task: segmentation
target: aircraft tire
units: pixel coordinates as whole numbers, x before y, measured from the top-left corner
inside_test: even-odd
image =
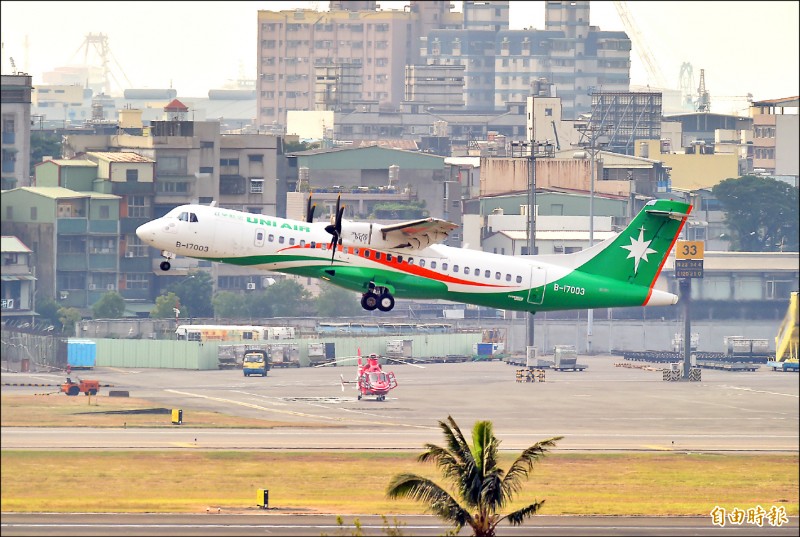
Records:
[[[367,292],[362,295],[361,302],[362,308],[368,311],[372,311],[376,309],[379,304],[379,300],[378,296],[371,292]]]
[[[171,268],[171,264],[167,261],[164,261],[160,263],[160,267],[162,271],[167,271]]]
[[[395,304],[395,300],[390,293],[386,292],[379,297],[377,306],[380,311],[388,312],[392,310]]]

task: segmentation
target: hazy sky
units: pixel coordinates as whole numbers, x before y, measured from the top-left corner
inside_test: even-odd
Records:
[[[107,33],[112,59],[109,67],[123,86],[126,78],[137,88],[176,88],[180,97],[200,97],[240,77],[256,78],[257,11],[301,8],[327,9],[328,2],[281,1],[167,2],[2,1],[2,74],[11,73],[9,58],[13,58],[17,69],[32,74],[34,83],[41,82],[41,74],[56,67],[82,64],[86,54],[85,35]],[[669,87],[678,88],[681,63],[692,63],[696,85],[701,68],[705,70],[706,87],[712,98],[712,111],[726,114],[732,110],[727,97],[741,97],[751,92],[756,100],[798,96],[800,55],[799,1],[775,2],[649,2],[627,2],[629,11]],[[512,1],[510,9],[511,29],[544,29],[544,1]],[[603,30],[625,30],[612,2],[591,2],[591,23]],[[637,54],[635,39],[631,72],[632,85],[653,84]],[[379,1],[383,9],[403,9],[404,1]],[[89,50],[88,62],[99,64],[97,52]],[[742,99],[733,99],[742,108]],[[458,11],[462,2],[454,1]]]

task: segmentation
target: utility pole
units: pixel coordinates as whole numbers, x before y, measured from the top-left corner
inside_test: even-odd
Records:
[[[593,247],[594,225],[595,163],[597,154],[608,143],[599,143],[599,138],[611,128],[610,124],[597,123],[591,120],[588,123],[578,127],[577,129],[581,134],[581,141],[578,145],[588,151],[590,156],[590,186],[589,209],[589,248]],[[590,355],[593,353],[592,343],[593,333],[593,309],[588,309],[587,315],[586,353]]]
[[[535,241],[536,233],[536,219],[534,213],[536,209],[536,176],[535,171],[537,158],[553,158],[555,154],[555,146],[549,141],[544,142],[522,141],[511,141],[511,158],[524,158],[528,161],[527,188],[527,222],[526,229],[528,248],[528,255],[536,255]],[[535,347],[534,327],[534,315],[535,311],[531,311],[527,318],[526,330],[527,334],[526,341],[527,347]]]

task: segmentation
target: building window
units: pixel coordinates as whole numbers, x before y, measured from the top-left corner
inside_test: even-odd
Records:
[[[126,244],[126,257],[147,257],[148,249],[148,245],[144,243],[134,234],[129,234],[125,236]]]
[[[156,165],[158,175],[187,175],[187,161],[186,157],[172,156],[159,156]]]
[[[35,206],[30,208],[30,217],[33,221],[37,220],[38,216],[37,206],[36,208]]]
[[[109,219],[110,215],[110,209],[108,205],[101,205],[99,209],[99,217],[102,219]]]
[[[149,208],[149,198],[144,196],[128,196],[128,201],[127,214],[129,218],[148,218],[151,216]]]
[[[140,273],[129,273],[125,275],[125,285],[126,289],[149,289],[149,275]]]
[[[263,155],[261,154],[258,154],[254,155],[248,155],[249,162],[253,163],[256,162],[263,162]]]
[[[129,182],[138,182],[138,170],[136,169],[126,169],[126,181]]]
[[[250,178],[250,194],[258,194],[263,193],[264,180],[259,178]]]

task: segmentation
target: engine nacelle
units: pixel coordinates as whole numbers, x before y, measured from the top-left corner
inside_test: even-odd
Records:
[[[342,245],[364,248],[370,247],[380,249],[398,249],[407,248],[407,246],[395,240],[385,240],[382,231],[383,225],[367,222],[357,222],[342,220],[341,229]]]

